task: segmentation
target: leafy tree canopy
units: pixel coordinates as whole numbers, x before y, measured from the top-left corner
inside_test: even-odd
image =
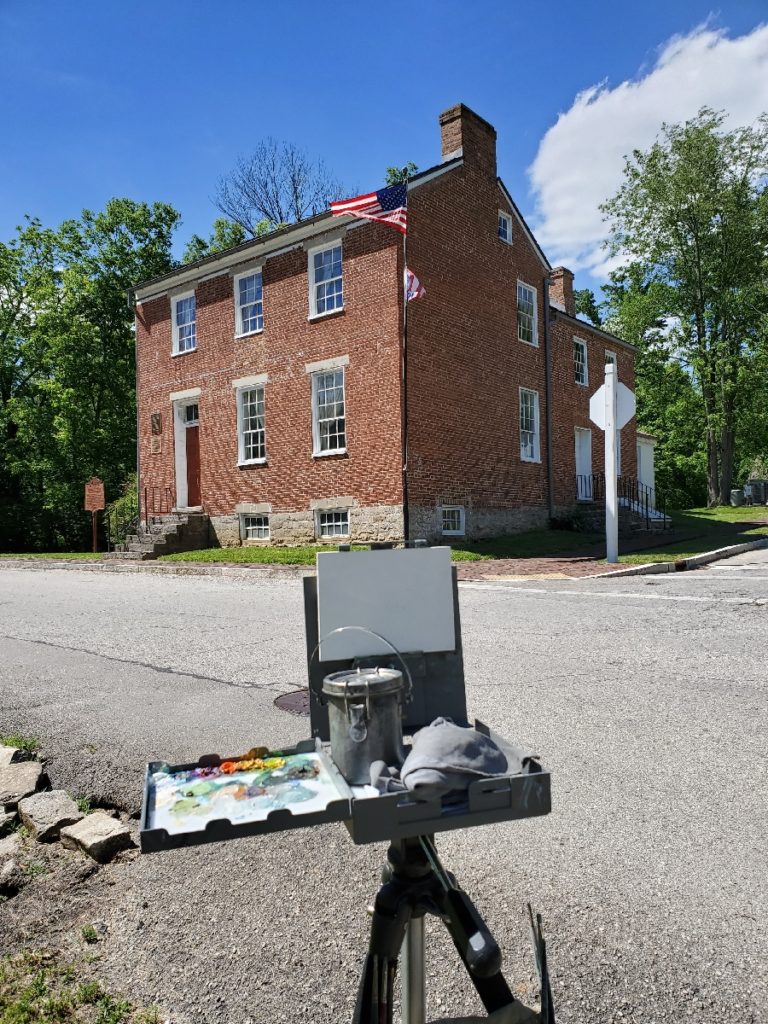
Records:
[[[404,167],[400,168],[392,166],[387,167],[385,174],[385,185],[390,186],[404,183],[418,172],[418,165],[409,160]]]

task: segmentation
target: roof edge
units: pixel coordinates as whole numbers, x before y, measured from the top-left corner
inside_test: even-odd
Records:
[[[597,334],[602,337],[627,349],[633,352],[637,352],[637,347],[631,343],[599,328],[587,321],[582,320],[563,311],[562,308],[550,303],[550,310],[554,312],[554,319],[565,319]]]
[[[510,204],[515,215],[521,224],[526,236],[533,246],[543,265],[549,272],[553,269],[537,240],[507,188],[500,177],[497,177],[497,182],[509,204]]]

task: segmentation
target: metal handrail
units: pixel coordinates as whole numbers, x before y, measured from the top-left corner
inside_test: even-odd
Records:
[[[617,495],[619,500],[628,504],[632,511],[643,519],[648,528],[651,524],[660,525],[662,529],[671,528],[671,522],[666,512],[666,501],[657,497],[655,490],[636,478],[619,476],[617,482]],[[576,500],[583,502],[596,502],[605,500],[605,473],[576,475]]]

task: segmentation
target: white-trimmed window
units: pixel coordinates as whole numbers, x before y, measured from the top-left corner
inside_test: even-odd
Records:
[[[441,511],[442,535],[449,536],[463,536],[465,533],[465,510],[463,506],[442,506]]]
[[[316,515],[316,537],[323,539],[329,539],[349,536],[349,509],[329,509],[327,510],[317,510]]]
[[[523,282],[517,281],[517,325],[518,339],[527,344],[538,346],[537,317],[537,290]]]
[[[321,316],[343,308],[342,255],[342,247],[340,242],[324,248],[310,250],[309,259],[310,317]]]
[[[171,299],[172,325],[172,354],[182,354],[196,349],[196,300],[194,291],[183,295],[176,296]]]
[[[520,388],[520,455],[522,461],[535,462],[540,462],[539,419],[539,397],[536,391]]]
[[[512,244],[512,224],[511,215],[499,209],[498,214],[498,238],[508,244]]]
[[[322,455],[346,451],[346,428],[344,382],[344,366],[323,371],[312,373],[312,404],[313,456]]]
[[[261,269],[238,275],[234,279],[235,311],[235,334],[239,337],[263,331],[263,286]]]
[[[238,461],[239,465],[266,462],[265,400],[264,385],[241,387],[237,391],[238,453]]]
[[[268,540],[270,537],[269,520],[269,516],[265,514],[244,514],[240,516],[241,522],[241,536],[242,540]]]
[[[605,364],[608,365],[608,364],[617,365],[617,357],[615,352],[610,350],[605,349]]]
[[[186,426],[194,426],[199,424],[199,406],[197,402],[186,404],[183,408],[183,419]]]
[[[584,386],[588,385],[587,343],[583,340],[574,336],[573,341],[574,377],[576,383]]]

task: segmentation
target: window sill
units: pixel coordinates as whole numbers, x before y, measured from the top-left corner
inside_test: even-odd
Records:
[[[240,468],[252,466],[257,465],[266,465],[268,461],[266,457],[262,459],[258,459],[238,461],[237,465],[239,469]]]
[[[499,241],[500,242],[504,245],[508,247],[511,247],[513,243],[511,238],[510,240],[506,239],[501,237],[502,236],[497,236]]]
[[[332,535],[330,536],[316,535],[315,539],[324,542],[344,543],[350,541],[350,534],[344,535]]]
[[[589,383],[588,381],[584,382],[576,381],[574,382],[579,386],[584,388],[588,388],[589,387]]]
[[[171,356],[173,358],[190,354],[198,350],[196,345],[195,347],[181,351],[172,351]]]
[[[532,464],[536,464],[541,465],[541,457],[533,458],[527,458],[521,455],[520,459],[522,463]]]
[[[239,340],[246,339],[263,334],[264,328],[256,330],[245,333],[234,334],[235,340]]]
[[[345,312],[345,308],[344,306],[322,313],[311,314],[308,318],[308,322],[312,322],[332,318],[340,315]]]
[[[538,339],[530,342],[523,339],[518,336],[518,341],[521,343],[533,348],[539,348]]]
[[[333,456],[343,455],[347,455],[347,448],[332,450],[318,452],[313,452],[312,455],[313,458],[325,458]]]
[[[442,531],[442,536],[447,537],[465,537],[466,535],[464,531]]]

